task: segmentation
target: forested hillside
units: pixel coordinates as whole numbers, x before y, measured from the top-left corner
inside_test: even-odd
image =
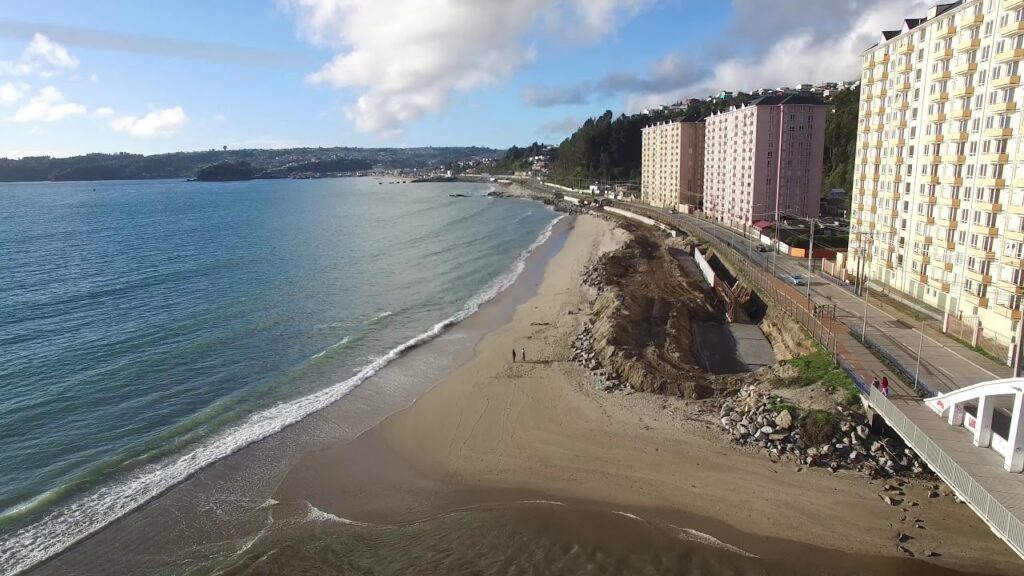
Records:
[[[853,184],[853,175],[855,159],[860,90],[856,88],[837,92],[829,101],[831,105],[826,124],[825,165],[823,173],[823,192],[835,188],[841,188],[851,192]]]
[[[336,147],[322,148],[214,150],[194,152],[179,152],[146,156],[138,154],[93,154],[64,158],[41,156],[18,159],[0,158],[0,182],[192,178],[203,168],[214,164],[248,162],[258,174],[268,176],[286,176],[291,174],[317,172],[324,173],[347,172],[374,169],[400,169],[442,166],[463,160],[501,157],[502,151],[487,148],[471,147],[367,148]]]
[[[551,171],[550,180],[567,186],[582,187],[594,181],[608,182],[635,181],[640,180],[642,131],[645,126],[667,120],[701,120],[716,112],[751,101],[758,96],[738,92],[730,98],[701,101],[692,106],[670,111],[657,110],[647,114],[621,115],[615,118],[609,110],[598,117],[589,119],[558,147],[557,159]],[[840,90],[825,102],[831,105],[827,119],[825,161],[823,173],[823,191],[835,188],[851,189],[855,154],[859,90]],[[514,150],[525,150],[513,148],[502,162],[510,161]]]

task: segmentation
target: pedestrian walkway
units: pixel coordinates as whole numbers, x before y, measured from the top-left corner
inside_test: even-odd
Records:
[[[951,390],[990,379],[976,374],[991,374],[996,367],[976,364],[966,350],[938,341],[926,332],[916,331],[894,309],[868,308],[879,316],[863,336],[856,333],[857,318],[849,313],[854,307],[849,299],[820,287],[817,294],[824,294],[846,312],[846,318],[814,320],[828,336],[836,360],[858,385],[865,401],[930,467],[964,501],[1019,555],[1024,559],[1024,475],[1003,470],[1003,460],[994,451],[974,447],[972,434],[965,429],[950,426],[924,404],[921,391],[912,379],[906,380],[906,367],[914,359],[916,376],[929,378],[933,386]],[[736,261],[743,270],[736,271],[785,304],[786,312],[810,329],[807,323],[815,302],[775,277],[765,275],[759,266],[749,261],[724,238],[697,222],[679,222],[694,235],[707,241],[718,240],[718,250],[731,253],[727,259]],[[888,397],[866,383],[887,376],[891,387]],[[917,333],[917,351],[913,350],[913,338],[906,342],[906,332]],[[878,359],[880,354],[899,365],[897,370]]]

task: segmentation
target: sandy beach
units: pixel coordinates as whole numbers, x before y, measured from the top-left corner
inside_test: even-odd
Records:
[[[571,339],[578,331],[594,296],[580,281],[586,263],[623,243],[626,233],[594,215],[577,217],[563,249],[549,261],[535,296],[517,308],[510,323],[484,336],[470,359],[427,393],[356,441],[306,456],[289,474],[274,497],[281,502],[307,501],[319,509],[359,522],[407,521],[467,505],[529,498],[583,503],[679,523],[765,559],[812,558],[823,567],[861,562],[880,573],[933,573],[941,567],[978,573],[1020,573],[1022,562],[965,506],[950,497],[927,499],[928,484],[911,482],[907,487],[908,498],[921,504],[905,510],[885,504],[878,496],[881,483],[856,474],[798,467],[791,461],[773,462],[764,455],[732,446],[715,423],[717,412],[699,402],[649,394],[610,394],[596,390],[591,375],[569,360]],[[894,540],[900,531],[914,534],[914,549],[939,551],[935,558],[903,560]],[[512,350],[525,350],[527,360],[512,362]],[[928,527],[915,531],[915,522]]]

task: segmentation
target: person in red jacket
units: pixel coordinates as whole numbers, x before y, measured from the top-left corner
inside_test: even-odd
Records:
[[[889,394],[889,382],[887,376],[883,376],[881,381],[880,388],[883,395],[887,397]]]

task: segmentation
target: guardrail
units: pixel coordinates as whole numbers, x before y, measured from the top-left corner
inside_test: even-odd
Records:
[[[918,372],[915,383],[915,371],[912,370],[886,350],[884,346],[869,335],[865,338],[863,333],[860,328],[854,327],[850,329],[851,334],[860,341],[876,355],[886,362],[897,372],[901,375],[903,380],[914,387],[918,392],[922,392],[927,396],[934,396],[939,393],[926,383]]]
[[[1024,559],[1024,522],[1014,516],[1001,504],[997,501],[962,468],[909,419],[903,412],[877,389],[869,389],[869,400],[872,405],[915,452],[923,458],[929,465],[992,529],[1001,538],[1019,555]]]

